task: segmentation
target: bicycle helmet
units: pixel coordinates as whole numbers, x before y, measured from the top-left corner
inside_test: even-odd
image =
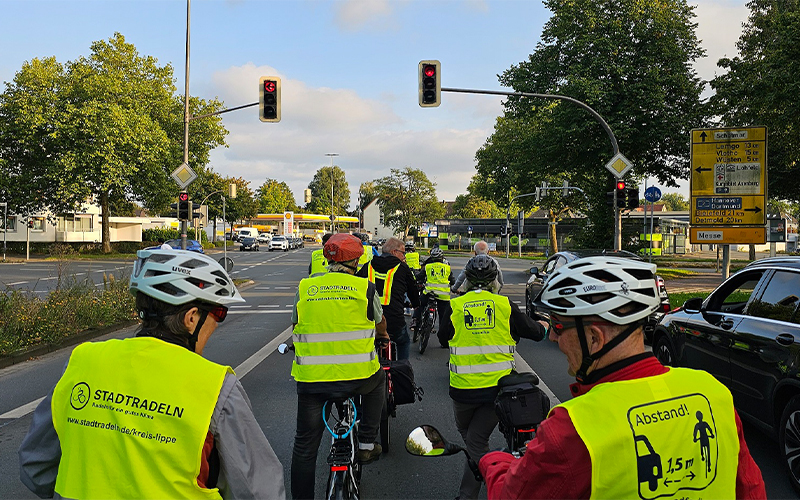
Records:
[[[430,258],[435,260],[438,259],[443,259],[444,255],[443,251],[437,246],[438,247],[433,247],[430,251]]]
[[[344,233],[337,233],[331,237],[323,247],[323,256],[330,262],[344,262],[359,259],[364,252],[361,242],[358,238],[352,235]]]
[[[369,242],[370,239],[368,234],[362,233],[354,233],[351,235],[357,238],[362,242],[365,243]]]
[[[536,305],[562,316],[598,316],[614,324],[625,325],[638,322],[646,318],[660,306],[660,300],[655,279],[656,264],[616,257],[605,257],[599,256],[579,259],[557,269],[546,282],[536,300]]]
[[[405,242],[405,251],[407,252],[411,252],[415,251],[415,245],[413,241],[407,241],[409,242]]]
[[[465,267],[465,275],[467,280],[472,284],[479,287],[488,285],[496,279],[498,274],[498,268],[496,262],[490,256],[481,254],[474,257],[469,260]]]
[[[193,251],[152,249],[154,250],[139,250],[128,290],[134,293],[139,292],[171,305],[180,305],[195,301],[225,306],[236,303],[245,302],[234,285],[232,280],[219,263],[208,256]]]

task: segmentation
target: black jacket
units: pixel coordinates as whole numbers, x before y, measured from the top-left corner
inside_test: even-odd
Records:
[[[384,273],[400,264],[394,276],[390,300],[389,304],[383,306],[383,311],[387,321],[387,332],[391,335],[400,333],[405,324],[404,310],[405,296],[407,295],[413,307],[419,307],[419,297],[415,278],[409,267],[395,256],[385,253],[373,258],[369,263],[377,272]],[[356,276],[368,277],[369,265],[364,265]],[[383,295],[383,280],[377,280],[376,287],[379,294]]]

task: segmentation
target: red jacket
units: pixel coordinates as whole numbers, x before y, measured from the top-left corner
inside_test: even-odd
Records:
[[[587,448],[577,432],[566,410],[562,408],[556,408],[551,416],[541,423],[533,440],[528,444],[525,455],[520,460],[505,452],[491,452],[483,456],[479,465],[486,482],[489,499],[529,499],[538,498],[561,499],[589,499],[591,491],[591,460]],[[736,413],[736,422],[740,445],[736,486],[736,498],[741,499],[766,499],[765,485],[760,470],[750,454],[744,438],[741,421]],[[613,372],[590,385],[574,384],[570,386],[572,395],[580,396],[599,383],[634,379],[663,374],[668,370],[652,355]]]

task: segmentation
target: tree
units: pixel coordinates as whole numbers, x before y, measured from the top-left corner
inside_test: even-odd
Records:
[[[670,211],[688,211],[690,208],[690,204],[688,200],[686,200],[684,196],[678,193],[667,193],[662,196],[660,201],[664,204],[664,209]]]
[[[795,120],[800,113],[800,103],[797,99],[797,76],[800,71],[800,2],[796,0],[752,0],[746,4],[751,11],[737,45],[740,54],[733,58],[723,58],[718,61],[718,66],[728,71],[712,80],[710,85],[717,92],[711,99],[712,109],[726,126],[762,125],[767,127],[769,148],[768,155],[768,186],[770,198],[800,201],[800,131]]]
[[[545,26],[540,42],[528,60],[513,66],[500,76],[500,82],[518,91],[566,95],[587,103],[605,119],[613,131],[622,151],[633,164],[632,179],[650,175],[667,185],[676,186],[675,178],[688,178],[687,136],[689,129],[704,124],[704,109],[699,99],[703,86],[690,64],[704,54],[695,35],[694,10],[683,0],[577,0],[569,2],[546,0],[545,4],[554,14]],[[502,206],[504,196],[512,185],[521,193],[532,192],[541,182],[566,180],[585,191],[587,198],[575,197],[575,208],[589,214],[591,225],[580,235],[596,246],[602,241],[611,244],[612,224],[611,209],[605,205],[605,192],[610,191],[613,179],[604,166],[613,154],[607,134],[585,110],[568,102],[512,97],[505,102],[504,116],[498,118],[494,133],[476,155],[480,192]]]
[[[494,202],[473,194],[468,193],[466,194],[457,195],[453,206],[454,218],[498,218],[505,215],[497,206]]]
[[[255,191],[255,200],[257,204],[259,213],[282,213],[285,211],[297,211],[298,209],[292,192],[288,185],[284,182],[279,182],[273,179],[268,179]]]
[[[368,181],[362,183],[359,188],[358,203],[358,208],[360,208],[362,213],[366,206],[371,202],[377,197],[377,193],[374,181]]]
[[[237,194],[236,198],[227,200],[226,213],[226,221],[232,225],[238,220],[246,219],[256,216],[258,212],[258,205],[253,192],[249,187],[250,182],[238,177],[230,177],[223,180],[227,184],[236,184],[237,188]]]
[[[409,227],[418,227],[424,222],[431,222],[444,215],[444,208],[436,196],[435,185],[422,170],[406,167],[402,169],[391,169],[391,175],[375,180],[375,187],[378,194],[378,202],[386,225],[393,228],[398,233],[402,232],[405,238],[408,234]]]
[[[59,212],[73,210],[90,200],[101,206],[103,250],[110,253],[110,206],[134,201],[155,212],[163,211],[174,199],[178,189],[168,175],[182,162],[183,116],[182,98],[176,96],[171,65],[159,66],[155,58],[141,55],[118,33],[106,41],[93,42],[90,57],[82,57],[63,66],[51,59],[26,63],[0,98],[0,132],[0,149],[5,160],[0,185],[26,192],[18,183],[8,184],[9,180],[19,180],[20,173],[33,181],[32,186],[43,186],[41,195],[23,203],[23,208]],[[207,163],[209,151],[224,142],[225,131],[218,116],[197,121],[190,136],[190,162],[199,170]],[[198,114],[221,109],[221,102],[190,98],[191,112]],[[28,131],[18,136],[20,122]],[[40,113],[36,117],[22,118],[32,112]]]
[[[345,215],[350,202],[350,191],[344,171],[339,166],[335,165],[331,167],[323,166],[317,171],[308,186],[311,191],[312,198],[310,203],[305,207],[310,213],[324,214]],[[331,189],[333,183],[333,208],[331,205]]]

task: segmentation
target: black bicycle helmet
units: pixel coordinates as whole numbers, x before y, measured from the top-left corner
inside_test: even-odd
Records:
[[[490,284],[497,278],[498,272],[498,268],[496,263],[492,257],[482,254],[474,257],[469,260],[465,267],[465,275],[467,280],[472,284],[476,286],[485,286]]]

